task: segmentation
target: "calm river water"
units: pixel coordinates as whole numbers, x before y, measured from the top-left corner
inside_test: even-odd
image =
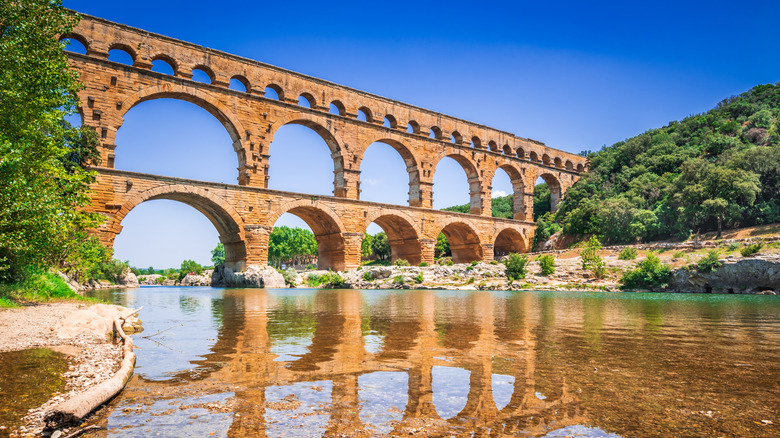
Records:
[[[123,393],[92,422],[108,427],[95,436],[256,436],[283,437],[409,435],[420,436],[633,437],[778,437],[780,428],[780,296],[637,294],[570,292],[391,291],[283,289],[272,290],[157,287],[97,293],[118,304],[140,308],[145,332],[134,336],[138,357],[136,375]]]

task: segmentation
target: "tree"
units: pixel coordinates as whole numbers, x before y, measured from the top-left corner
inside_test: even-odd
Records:
[[[451,252],[450,250],[448,241],[444,233],[440,233],[437,237],[437,241],[434,248],[435,257],[438,258],[451,256]]]
[[[368,233],[364,233],[364,237],[361,243],[361,257],[365,259],[369,259],[372,255],[371,244],[373,240],[373,236],[369,235]]]
[[[57,36],[69,32],[78,18],[65,11],[60,0],[25,0],[0,2],[0,281],[11,281],[23,278],[33,270],[64,263],[77,253],[88,236],[85,230],[100,224],[98,215],[85,213],[81,208],[89,202],[88,185],[95,177],[86,168],[86,164],[97,159],[97,135],[89,128],[74,128],[64,122],[64,116],[74,113],[78,102],[77,93],[81,86],[76,72],[70,69],[61,43],[57,42]]]
[[[381,232],[374,235],[373,239],[371,243],[371,248],[372,252],[378,259],[382,260],[386,260],[391,254],[391,249],[386,233]]]
[[[211,260],[214,266],[215,267],[221,264],[224,264],[225,260],[225,250],[223,242],[219,242],[215,248],[211,252],[212,255]]]
[[[180,280],[190,273],[193,273],[199,275],[203,273],[203,267],[195,261],[191,260],[184,260],[181,265],[178,276]]]
[[[291,228],[284,226],[274,228],[269,237],[269,262],[275,266],[280,268],[283,263],[290,262],[294,264],[298,264],[317,255],[318,251],[317,243],[314,234],[310,231],[297,228]]]

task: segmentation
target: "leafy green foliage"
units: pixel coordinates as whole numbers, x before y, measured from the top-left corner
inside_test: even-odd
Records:
[[[297,273],[295,269],[291,267],[286,268],[288,269],[278,271],[282,274],[282,275],[286,285],[291,286],[295,286],[295,281],[297,277]]]
[[[510,253],[504,261],[506,267],[505,271],[508,281],[511,282],[525,278],[527,274],[527,265],[529,260],[527,256],[515,253]]]
[[[66,299],[85,300],[85,298],[70,289],[63,279],[53,273],[40,271],[31,273],[21,282],[6,284],[0,284],[0,307],[16,307],[18,302],[44,302],[56,299]]]
[[[97,226],[102,219],[97,215],[84,212],[81,208],[89,203],[88,184],[94,180],[94,174],[85,168],[88,162],[98,162],[97,135],[91,128],[74,128],[64,121],[64,116],[75,113],[80,86],[77,73],[69,68],[62,44],[57,41],[57,36],[68,33],[78,19],[63,9],[60,1],[29,0],[24,2],[12,1],[0,2],[0,282],[18,281],[43,269],[64,264],[87,237],[85,230]]]
[[[392,279],[392,283],[398,285],[402,285],[405,283],[405,279],[403,275],[397,275]]]
[[[361,258],[367,259],[371,257],[372,253],[371,244],[373,240],[373,236],[369,235],[368,233],[364,233],[364,237],[361,243]]]
[[[601,243],[596,236],[592,236],[586,244],[580,254],[582,267],[583,270],[590,270],[596,278],[604,278],[606,275],[606,264],[598,253],[602,247]]]
[[[215,267],[221,264],[224,264],[225,260],[225,251],[224,244],[220,241],[215,248],[211,252],[211,256],[212,254],[211,260],[214,266]]]
[[[91,264],[86,272],[86,276],[85,280],[105,280],[113,284],[116,284],[129,268],[128,263],[127,262],[113,259],[108,259]]]
[[[391,255],[391,248],[386,233],[380,232],[374,235],[370,244],[372,255],[376,257],[380,260],[384,260],[388,259]]]
[[[311,231],[298,228],[292,228],[285,226],[274,227],[269,237],[269,262],[278,268],[284,263],[290,262],[293,264],[299,265],[308,261],[318,254],[318,250],[316,238]]]
[[[539,218],[551,211],[551,192],[547,183],[537,184],[534,188],[533,205],[533,216],[535,221],[539,221]]]
[[[646,258],[638,263],[635,269],[625,272],[621,279],[623,289],[652,288],[663,288],[667,286],[671,276],[671,269],[666,265],[662,264],[660,258],[654,254],[648,254]]]
[[[740,252],[743,257],[748,257],[756,254],[763,248],[764,244],[759,242],[757,243],[749,244],[741,249]]]
[[[421,272],[415,276],[415,282],[419,284],[423,283],[424,279],[423,273]]]
[[[717,270],[723,263],[719,260],[720,254],[718,250],[710,250],[705,257],[698,261],[696,268],[697,271],[701,273],[708,273]]]
[[[309,274],[307,279],[307,283],[309,287],[336,288],[340,287],[344,284],[344,280],[338,273],[334,272],[327,272],[320,275],[314,274]]]
[[[439,233],[437,237],[437,241],[434,248],[434,254],[436,258],[447,257],[451,257],[451,253],[448,241],[446,237],[443,233]]]
[[[192,260],[184,260],[181,265],[180,269],[177,276],[179,281],[180,281],[187,275],[191,273],[193,274],[200,275],[202,274],[204,269],[201,265],[196,262]]]
[[[635,248],[631,247],[627,247],[623,249],[622,249],[618,256],[619,261],[620,260],[633,260],[637,258],[638,254],[637,250]]]
[[[541,275],[546,276],[552,275],[555,271],[555,256],[548,254],[542,255],[537,258],[541,269]]]
[[[561,226],[555,222],[555,217],[552,213],[548,212],[538,217],[536,231],[534,235],[533,248],[537,248],[540,243],[548,240],[552,235],[560,230]]]
[[[409,262],[407,260],[403,259],[397,259],[394,263],[394,265],[400,267],[407,266],[411,266]]]
[[[687,238],[690,234],[741,226],[749,226],[780,222],[780,136],[778,132],[778,117],[780,113],[780,84],[758,85],[742,95],[726,99],[711,111],[682,120],[587,154],[591,164],[590,169],[567,193],[555,215],[555,221],[563,226],[563,232],[571,235],[594,234],[611,243],[630,243],[654,239]]]
[[[373,279],[370,271],[367,271],[363,273],[362,277],[364,281],[372,281]]]
[[[429,264],[425,262],[422,262],[417,266],[421,267],[425,267],[429,266]]]

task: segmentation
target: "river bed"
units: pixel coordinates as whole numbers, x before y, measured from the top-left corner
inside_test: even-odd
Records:
[[[613,437],[725,436],[778,437],[780,386],[780,299],[775,296],[697,295],[581,292],[387,291],[291,289],[231,289],[171,287],[144,287],[135,289],[94,292],[116,304],[142,309],[143,333],[134,336],[138,357],[136,374],[123,393],[91,421],[106,428],[92,436],[266,436],[270,437],[440,435],[550,437],[566,436]]]

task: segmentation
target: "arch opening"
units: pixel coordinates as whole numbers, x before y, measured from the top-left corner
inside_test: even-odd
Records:
[[[534,220],[548,212],[555,212],[561,199],[561,187],[557,178],[553,175],[549,173],[543,173],[537,178],[534,190]]]
[[[555,167],[558,168],[563,168],[563,163],[561,158],[557,157],[556,157],[553,162]]]
[[[250,90],[249,82],[245,77],[238,75],[232,77],[229,81],[228,87],[233,90],[245,93]]]
[[[331,102],[329,106],[329,113],[337,115],[344,116],[346,112],[345,106],[340,101],[336,100],[332,102]]]
[[[419,134],[420,132],[420,125],[415,121],[413,120],[408,122],[406,132],[408,133]]]
[[[518,148],[516,154],[517,157],[522,160],[527,160],[525,152],[523,148]]]
[[[488,149],[493,152],[498,152],[498,146],[496,142],[492,140],[488,142]]]
[[[285,222],[284,216],[291,215],[296,217],[305,223],[306,227],[297,227],[304,230],[308,228],[313,234],[316,241],[316,262],[318,269],[340,271],[345,269],[345,259],[346,255],[343,231],[331,213],[315,206],[295,206],[283,212],[274,223],[274,227]],[[269,241],[269,264],[271,260],[271,250]]]
[[[367,243],[370,254],[363,251],[363,256],[372,259],[384,259],[389,258],[393,263],[397,260],[406,260],[412,265],[419,265],[422,261],[422,249],[417,232],[408,220],[398,215],[388,214],[376,217],[366,230],[364,239],[369,239]],[[382,232],[371,234],[376,227],[381,228]],[[365,250],[366,245],[362,245]]]
[[[469,263],[473,261],[478,261],[483,259],[483,250],[478,236],[472,227],[462,222],[455,222],[444,227],[441,231],[447,239],[454,263]]]
[[[398,128],[397,127],[397,122],[395,118],[391,115],[386,115],[383,120],[383,127],[394,129]]]
[[[453,144],[461,144],[463,139],[461,134],[457,131],[454,131],[451,135],[450,142]]]
[[[212,71],[206,67],[202,66],[198,66],[192,70],[192,80],[196,82],[208,84],[212,84],[214,80],[214,75]]]
[[[503,154],[506,155],[512,155],[512,148],[507,144],[505,144],[502,149]]]
[[[344,175],[344,164],[337,141],[327,129],[316,123],[306,120],[293,120],[279,127],[273,134],[273,139],[268,148],[269,157],[265,169],[267,177],[266,187],[270,189],[329,196],[342,196],[346,186]],[[333,163],[332,167],[322,163]]]
[[[87,54],[87,45],[85,40],[77,38],[74,34],[70,36],[67,36],[60,39],[60,42],[63,43],[63,49],[68,52],[80,54],[85,55]]]
[[[370,110],[366,107],[362,107],[358,109],[357,114],[357,120],[367,122],[372,122],[372,115]]]
[[[522,220],[526,220],[525,197],[525,188],[522,175],[519,170],[508,164],[500,165],[494,176],[492,184],[493,212],[493,216],[511,219]],[[501,195],[505,196],[497,204],[495,199]]]
[[[134,58],[132,54],[123,46],[114,46],[114,48],[110,49],[108,53],[109,54],[108,59],[110,61],[130,66],[134,65]]]
[[[547,166],[549,166],[552,164],[551,157],[547,154],[543,154],[542,159],[542,163]]]
[[[236,184],[236,166],[241,164],[241,153],[236,150],[237,132],[231,123],[212,106],[191,96],[180,96],[173,94],[156,94],[143,99],[125,113],[123,123],[116,133],[116,151],[115,164],[118,169],[161,175],[232,184]]]
[[[574,169],[573,163],[569,160],[566,160],[565,164],[564,166],[566,170],[571,171]]]
[[[443,138],[443,134],[441,129],[440,128],[436,126],[432,126],[430,129],[429,134],[429,138],[440,140]]]
[[[282,88],[275,84],[270,84],[264,88],[264,97],[268,99],[276,100],[280,101],[284,98],[284,94]]]
[[[470,147],[473,148],[478,149],[482,149],[482,143],[479,137],[475,136],[471,138]]]
[[[581,164],[579,164],[576,166],[577,172],[584,172],[585,169],[583,165]]]
[[[540,162],[539,161],[538,155],[536,152],[532,151],[528,154],[529,160],[530,161],[536,163]]]
[[[444,157],[436,164],[433,177],[433,208],[465,213],[480,214],[482,209],[481,192],[481,185],[479,175],[475,165],[465,156],[457,154],[451,154]],[[465,193],[469,193],[466,203],[468,211],[464,206]],[[466,184],[463,183],[463,176],[465,172]]]
[[[517,230],[512,228],[508,228],[501,231],[496,237],[494,244],[494,258],[498,259],[512,253],[522,253],[527,252],[528,248],[525,237]]]
[[[173,76],[175,73],[175,65],[172,60],[167,60],[163,58],[159,57],[152,61],[152,71]]]
[[[420,192],[420,177],[417,162],[409,149],[403,144],[395,140],[383,139],[373,143],[365,150],[360,165],[361,180],[360,185],[360,199],[376,202],[399,205],[421,206],[422,196]],[[408,174],[408,178],[403,176]]]
[[[308,108],[312,108],[316,107],[316,101],[314,97],[310,94],[308,93],[302,93],[298,98],[298,105],[304,107]]]

